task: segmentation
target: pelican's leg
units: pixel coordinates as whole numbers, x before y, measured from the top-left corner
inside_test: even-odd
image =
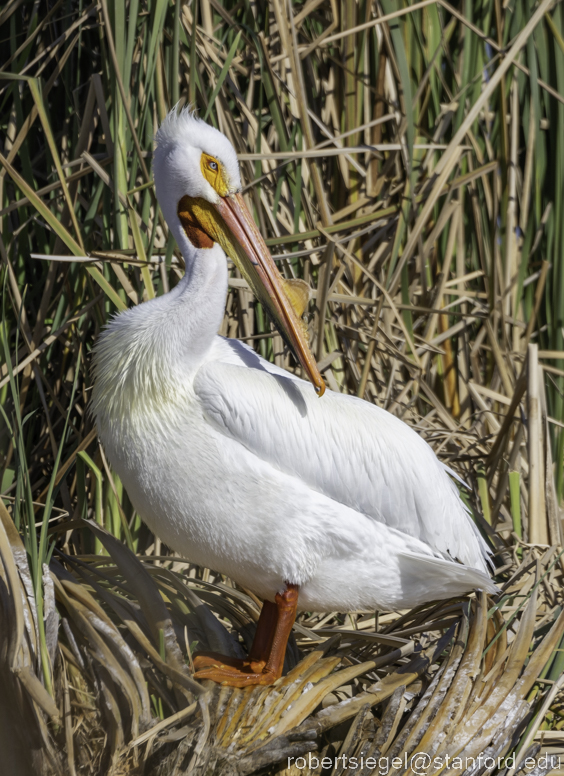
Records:
[[[263,674],[273,674],[273,681],[279,678],[282,674],[287,643],[296,618],[299,589],[298,585],[287,583],[284,592],[276,595],[277,618],[270,649],[270,653],[263,670]]]
[[[249,660],[254,664],[262,664],[261,669],[264,667],[269,657],[278,617],[278,608],[276,604],[269,601],[265,600],[262,607],[255,634],[249,654]]]
[[[196,668],[195,679],[209,679],[229,686],[242,687],[250,685],[270,685],[280,677],[282,673],[287,642],[296,616],[298,597],[298,586],[287,583],[284,592],[276,595],[276,603],[264,602],[250,654],[247,660],[240,660],[209,653],[194,656],[194,664]]]

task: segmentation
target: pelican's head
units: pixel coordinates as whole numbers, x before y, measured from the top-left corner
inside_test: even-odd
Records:
[[[319,394],[324,393],[325,385],[308,346],[305,327],[301,318],[308,299],[308,289],[304,281],[288,281],[281,276],[243,200],[238,159],[233,146],[223,134],[197,117],[187,108],[178,113],[175,109],[169,114],[157,132],[153,169],[157,196],[166,220],[181,245],[187,240],[192,246],[192,261],[205,261],[207,250],[218,244],[234,262],[292,350]]]

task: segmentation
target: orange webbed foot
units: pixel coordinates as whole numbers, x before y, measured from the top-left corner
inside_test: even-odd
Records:
[[[277,678],[273,672],[262,672],[266,662],[262,661],[243,660],[220,655],[216,653],[208,653],[201,653],[194,656],[194,666],[196,670],[194,677],[199,680],[209,679],[218,683],[239,688],[254,685],[271,685]]]
[[[249,658],[243,660],[229,657],[213,652],[201,652],[194,655],[195,679],[208,679],[224,685],[240,688],[255,685],[267,686],[273,684],[282,674],[286,646],[296,615],[298,596],[298,585],[286,583],[284,591],[276,595],[274,603],[265,600],[259,619],[255,636]]]

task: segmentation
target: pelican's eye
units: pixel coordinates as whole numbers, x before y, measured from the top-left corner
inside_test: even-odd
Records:
[[[205,179],[220,196],[225,197],[229,192],[229,183],[224,168],[220,161],[208,154],[204,152],[201,157],[201,167],[202,173]]]

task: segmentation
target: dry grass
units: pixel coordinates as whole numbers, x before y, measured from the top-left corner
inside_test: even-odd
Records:
[[[0,738],[9,773],[124,774],[281,772],[287,755],[359,753],[520,753],[537,744],[561,748],[564,720],[562,694],[562,505],[564,445],[563,225],[560,218],[564,185],[564,14],[562,4],[509,2],[403,4],[362,0],[250,3],[233,0],[54,2],[9,0],[0,11],[0,117],[3,135],[0,159],[0,246],[3,293],[0,359],[0,488],[0,565],[1,661]],[[176,101],[192,103],[231,139],[241,159],[245,196],[284,273],[305,278],[313,289],[308,321],[311,343],[329,387],[378,403],[413,426],[471,486],[468,504],[493,549],[503,594],[496,603],[469,598],[387,616],[306,613],[299,618],[287,660],[290,673],[275,690],[239,691],[200,686],[190,678],[190,648],[196,643],[236,654],[251,637],[261,604],[226,578],[176,558],[141,523],[98,444],[88,412],[90,347],[110,314],[170,289],[182,274],[182,262],[156,206],[149,170],[154,128]],[[222,334],[243,339],[281,367],[296,368],[244,283],[233,268]]]

